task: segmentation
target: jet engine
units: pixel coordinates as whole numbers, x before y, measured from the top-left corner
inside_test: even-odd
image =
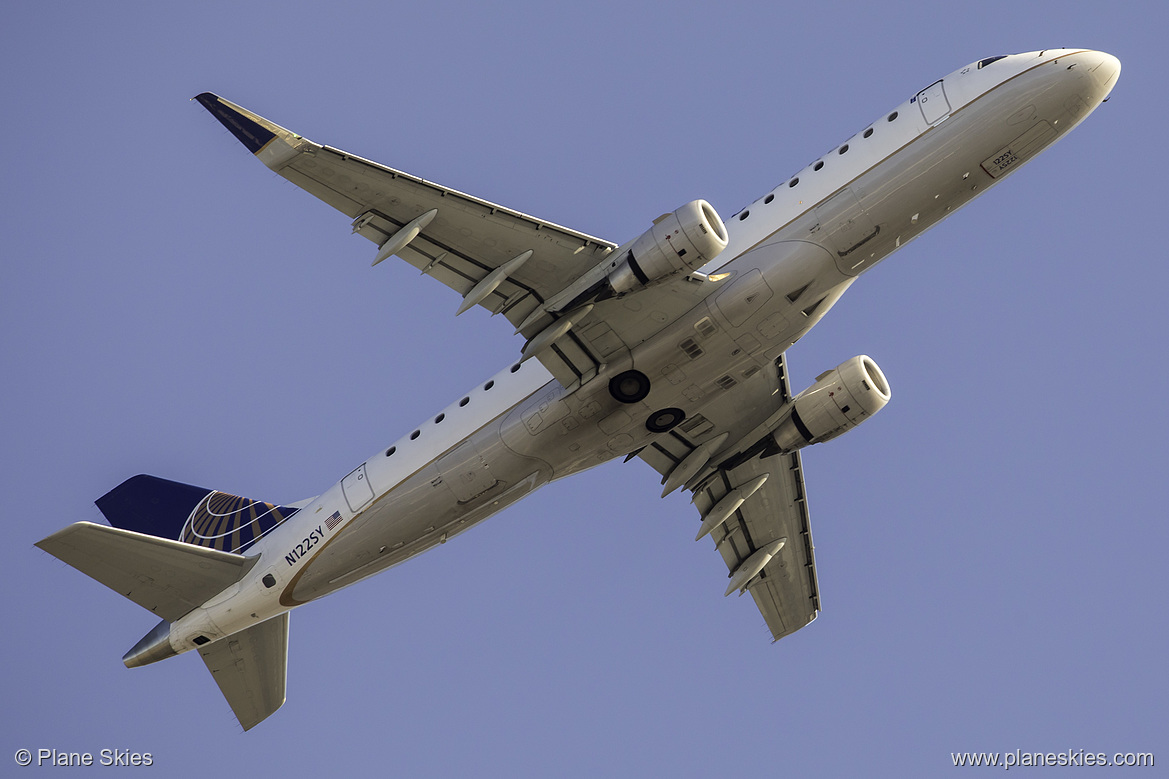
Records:
[[[618,264],[607,276],[613,293],[621,294],[681,271],[695,271],[718,255],[728,244],[727,232],[723,222],[713,207],[704,200],[695,200],[655,220],[652,228],[635,240]]]
[[[875,362],[867,356],[862,355],[849,359],[835,368],[820,375],[812,386],[799,394],[792,402],[792,411],[770,435],[775,445],[782,452],[790,452],[812,444],[832,439],[854,428],[882,409],[891,397],[887,380]]]

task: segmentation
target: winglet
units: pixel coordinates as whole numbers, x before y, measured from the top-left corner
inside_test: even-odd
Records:
[[[208,91],[193,98],[202,105],[254,154],[258,153],[276,137],[276,127],[266,127],[257,120],[261,118],[246,112]]]
[[[249,150],[270,168],[275,168],[301,151],[303,146],[312,142],[254,113],[209,92],[205,92],[193,98],[205,108]]]

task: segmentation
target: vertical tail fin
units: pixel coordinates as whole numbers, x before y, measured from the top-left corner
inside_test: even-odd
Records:
[[[171,624],[241,580],[259,559],[238,554],[299,510],[140,474],[122,483],[95,502],[112,527],[88,522],[78,522],[37,542],[37,546],[161,617],[161,621],[122,658],[127,667],[146,665],[177,654],[170,638]],[[289,617],[287,612],[197,648],[245,731],[279,710],[285,700]]]
[[[126,480],[95,502],[99,509],[113,527],[228,552],[241,553],[264,535],[296,513],[298,509],[255,500],[146,475],[139,475]]]

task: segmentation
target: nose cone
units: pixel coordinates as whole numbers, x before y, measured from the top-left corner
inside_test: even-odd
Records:
[[[1043,87],[1053,102],[1047,107],[1048,113],[1057,118],[1052,121],[1060,136],[1074,128],[1106,100],[1119,78],[1121,64],[1117,58],[1105,52],[1083,49],[1058,49],[1039,52],[1043,64],[1031,69],[1037,79],[1034,83]]]
[[[1107,98],[1118,80],[1121,69],[1121,63],[1116,57],[1104,52],[1088,50],[1077,51],[1072,57],[1056,59],[1061,63],[1070,60],[1075,74],[1086,81],[1082,88],[1085,98],[1091,103],[1093,108]]]
[[[1103,91],[1102,99],[1106,98],[1118,80],[1121,70],[1121,62],[1112,55],[1102,52],[1092,52],[1098,59],[1097,65],[1090,71]]]

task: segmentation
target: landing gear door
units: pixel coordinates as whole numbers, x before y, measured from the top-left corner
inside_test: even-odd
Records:
[[[351,511],[357,513],[373,499],[374,494],[366,473],[364,462],[360,467],[345,477],[342,481],[342,487],[345,498]]]
[[[926,124],[933,125],[948,117],[951,109],[945,91],[943,81],[939,80],[917,94],[917,100]]]

